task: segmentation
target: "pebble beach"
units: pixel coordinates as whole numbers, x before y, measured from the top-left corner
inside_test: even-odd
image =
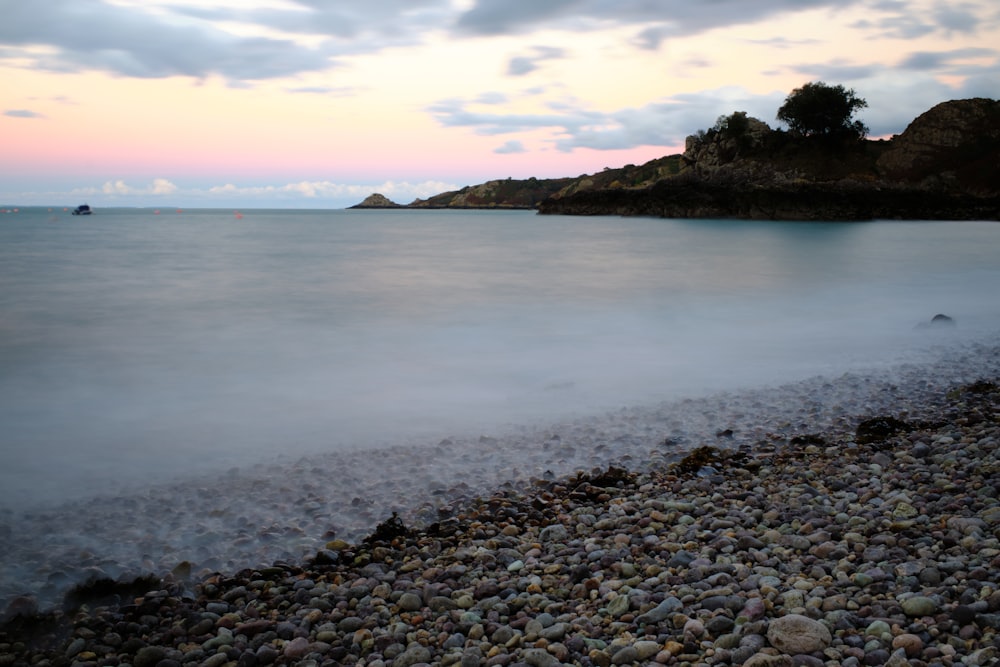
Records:
[[[937,360],[611,412],[554,424],[250,466],[52,508],[0,514],[1,665],[133,665],[137,667],[295,665],[701,665],[994,665],[1000,658],[1000,346],[989,340],[946,349]]]

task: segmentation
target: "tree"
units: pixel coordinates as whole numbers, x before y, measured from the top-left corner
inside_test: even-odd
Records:
[[[736,139],[743,137],[749,130],[749,120],[746,111],[737,111],[728,116],[723,115],[718,118],[715,125],[712,129],[721,134]]]
[[[868,127],[861,122],[851,120],[856,110],[866,108],[869,104],[862,98],[858,97],[853,89],[845,89],[843,85],[830,86],[823,82],[810,82],[792,91],[777,112],[777,119],[787,124],[790,130],[806,136],[841,137],[864,138],[868,132]]]

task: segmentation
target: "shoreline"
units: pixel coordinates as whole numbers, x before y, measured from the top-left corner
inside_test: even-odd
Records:
[[[707,659],[723,665],[775,651],[768,624],[783,615],[817,616],[834,638],[821,649],[861,665],[898,656],[928,664],[950,664],[971,645],[983,661],[996,646],[1000,572],[996,393],[950,393],[955,387],[1000,377],[1000,346],[981,343],[950,351],[934,364],[917,364],[641,408],[491,438],[445,440],[420,452],[402,447],[345,456],[309,457],[275,471],[264,466],[204,481],[154,488],[145,497],[96,499],[76,506],[81,531],[115,532],[145,516],[167,525],[131,527],[118,535],[144,562],[138,573],[80,542],[59,553],[55,541],[32,544],[17,521],[3,527],[13,551],[5,576],[47,582],[49,599],[8,598],[9,610],[45,611],[81,577],[121,579],[153,574],[154,590],[117,589],[123,608],[94,597],[78,629],[67,628],[74,614],[58,612],[0,634],[0,655],[16,653],[17,633],[47,635],[45,622],[59,625],[47,655],[110,665],[127,652],[82,629],[138,614],[164,623],[184,609],[183,638],[162,636],[163,656],[182,664],[223,663],[252,648],[257,664],[321,655],[315,661],[365,658],[369,664],[417,664],[425,655],[464,664],[626,664],[634,649],[642,660],[678,664]],[[885,443],[857,444],[854,435],[860,420],[880,415],[941,425],[896,435]],[[673,473],[671,465],[705,444],[735,455],[700,477]],[[363,546],[375,527],[425,527],[436,522],[444,533]],[[26,515],[39,533],[54,532],[70,517],[68,509]],[[473,450],[481,457],[462,469],[460,479],[449,479],[448,462]],[[36,572],[9,569],[40,554],[51,558]],[[928,598],[932,614],[909,615],[909,598]],[[605,488],[593,480],[619,466],[624,473]],[[656,621],[649,615],[668,601],[675,609]],[[201,525],[184,527],[183,516],[201,513]],[[335,495],[329,488],[331,470],[341,475]],[[367,477],[366,465],[381,469],[382,477]],[[190,543],[186,552],[169,543],[179,538]],[[350,581],[368,592],[352,598]],[[385,521],[397,511],[402,524]],[[334,511],[345,502],[351,513]]]

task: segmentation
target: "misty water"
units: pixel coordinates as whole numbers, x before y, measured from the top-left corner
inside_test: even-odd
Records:
[[[528,212],[418,211],[263,211],[100,209],[91,217],[73,217],[61,210],[24,209],[0,216],[0,508],[19,510],[228,468],[322,452],[437,440],[456,433],[492,434],[515,425],[567,419],[631,406],[921,360],[948,346],[994,336],[1000,329],[1000,225],[981,222],[788,223],[749,221],[547,217]],[[939,312],[952,316],[958,326],[932,329],[917,327]]]

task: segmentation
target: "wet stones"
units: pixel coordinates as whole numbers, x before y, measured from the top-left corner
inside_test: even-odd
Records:
[[[734,445],[749,431],[762,440],[738,465],[722,466],[709,478],[679,475],[664,457],[652,468],[604,477],[607,464],[578,475],[505,485],[480,498],[448,499],[451,532],[410,529],[370,544],[334,541],[325,526],[301,558],[199,574],[196,568],[183,583],[168,577],[107,607],[88,606],[33,626],[23,617],[0,633],[0,655],[16,655],[16,664],[134,664],[147,659],[163,665],[369,664],[374,665],[658,664],[927,665],[989,664],[1000,626],[1000,537],[993,522],[1000,428],[995,394],[960,392],[941,404],[910,398],[905,411],[892,404],[877,412],[949,418],[947,425],[896,433],[885,443],[858,444],[849,414],[831,421],[819,437],[791,446],[788,433],[817,432],[818,408],[797,416],[799,424],[766,431],[715,411],[705,422],[734,424]],[[866,415],[887,389],[846,378]],[[321,563],[307,557],[328,546],[338,557]],[[662,450],[662,432],[650,427],[652,445]],[[563,441],[587,449],[563,427]],[[301,532],[269,531],[294,539]],[[628,428],[649,426],[640,419]]]

